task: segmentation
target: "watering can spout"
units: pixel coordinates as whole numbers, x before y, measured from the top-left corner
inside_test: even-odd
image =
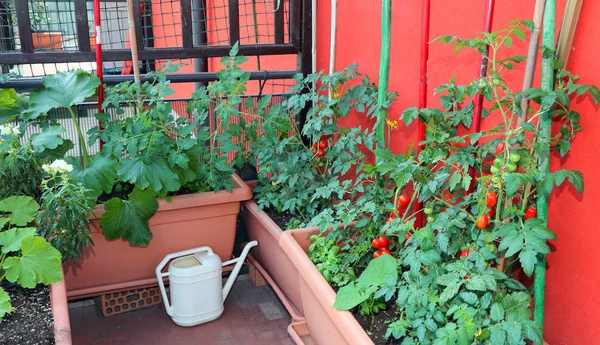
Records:
[[[258,245],[258,241],[252,241],[247,243],[243,250],[241,254],[238,258],[228,261],[222,264],[222,266],[225,266],[236,263],[223,289],[223,301],[225,301],[245,260],[250,250],[254,247]]]

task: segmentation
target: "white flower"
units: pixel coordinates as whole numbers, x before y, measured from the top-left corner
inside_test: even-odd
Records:
[[[61,172],[70,172],[73,170],[73,166],[69,164],[65,161],[61,159],[59,159],[52,162],[51,167],[55,169],[56,171]]]
[[[13,128],[12,129],[12,133],[15,135],[20,135],[21,133],[18,126]]]
[[[1,125],[0,126],[0,134],[5,135],[10,135],[12,133],[12,129],[10,125],[5,126]]]
[[[43,170],[51,174],[60,173],[65,173],[70,172],[73,170],[73,166],[65,161],[61,159],[57,160],[56,160],[49,165],[47,164],[43,164],[42,167]]]

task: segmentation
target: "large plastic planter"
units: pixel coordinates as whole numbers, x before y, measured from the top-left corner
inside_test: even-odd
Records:
[[[231,259],[234,246],[237,219],[241,202],[252,197],[251,189],[236,175],[232,175],[233,189],[232,193],[225,191],[199,193],[172,197],[171,203],[160,199],[158,212],[149,220],[152,238],[147,247],[135,247],[122,240],[108,241],[101,232],[98,219],[104,211],[104,206],[100,205],[95,208],[95,217],[91,217],[92,238],[95,245],[88,247],[83,253],[81,259],[64,265],[68,298],[93,296],[106,293],[156,285],[155,267],[167,254],[200,246],[210,246],[220,257],[223,262]]]
[[[321,345],[373,345],[372,341],[362,327],[350,312],[337,310],[332,307],[335,301],[336,295],[334,291],[314,265],[306,253],[310,244],[309,236],[320,233],[318,228],[301,229],[285,231],[280,237],[279,244],[295,267],[298,273],[301,301],[308,330],[314,344]]]
[[[278,296],[292,317],[293,321],[299,321],[303,319],[304,312],[301,299],[298,273],[294,265],[280,245],[280,238],[284,232],[265,212],[258,210],[258,206],[254,201],[250,200],[243,203],[243,215],[248,236],[250,240],[257,240],[259,244],[253,251],[252,256],[259,264],[259,269],[266,279],[273,287]]]
[[[50,291],[50,297],[51,309],[54,321],[53,325],[53,329],[55,337],[55,345],[70,345],[72,344],[68,304],[65,283],[64,279],[59,282],[50,285],[49,289]]]

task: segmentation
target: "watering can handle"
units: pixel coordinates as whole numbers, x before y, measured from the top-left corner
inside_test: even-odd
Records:
[[[169,254],[165,257],[157,267],[155,271],[162,297],[165,305],[165,309],[168,315],[172,317],[173,311],[172,307],[169,302],[164,285],[163,278],[169,276],[169,272],[162,273],[163,268],[165,267],[167,263],[173,259],[183,256],[195,254],[201,252],[208,252],[210,256],[215,254],[210,247],[204,246],[196,248],[178,252]]]

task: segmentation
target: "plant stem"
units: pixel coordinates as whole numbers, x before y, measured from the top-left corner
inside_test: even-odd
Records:
[[[75,125],[78,134],[80,147],[82,152],[83,158],[83,167],[85,168],[88,166],[89,162],[89,157],[85,141],[80,125],[76,116],[72,108],[68,107],[69,112]]]

